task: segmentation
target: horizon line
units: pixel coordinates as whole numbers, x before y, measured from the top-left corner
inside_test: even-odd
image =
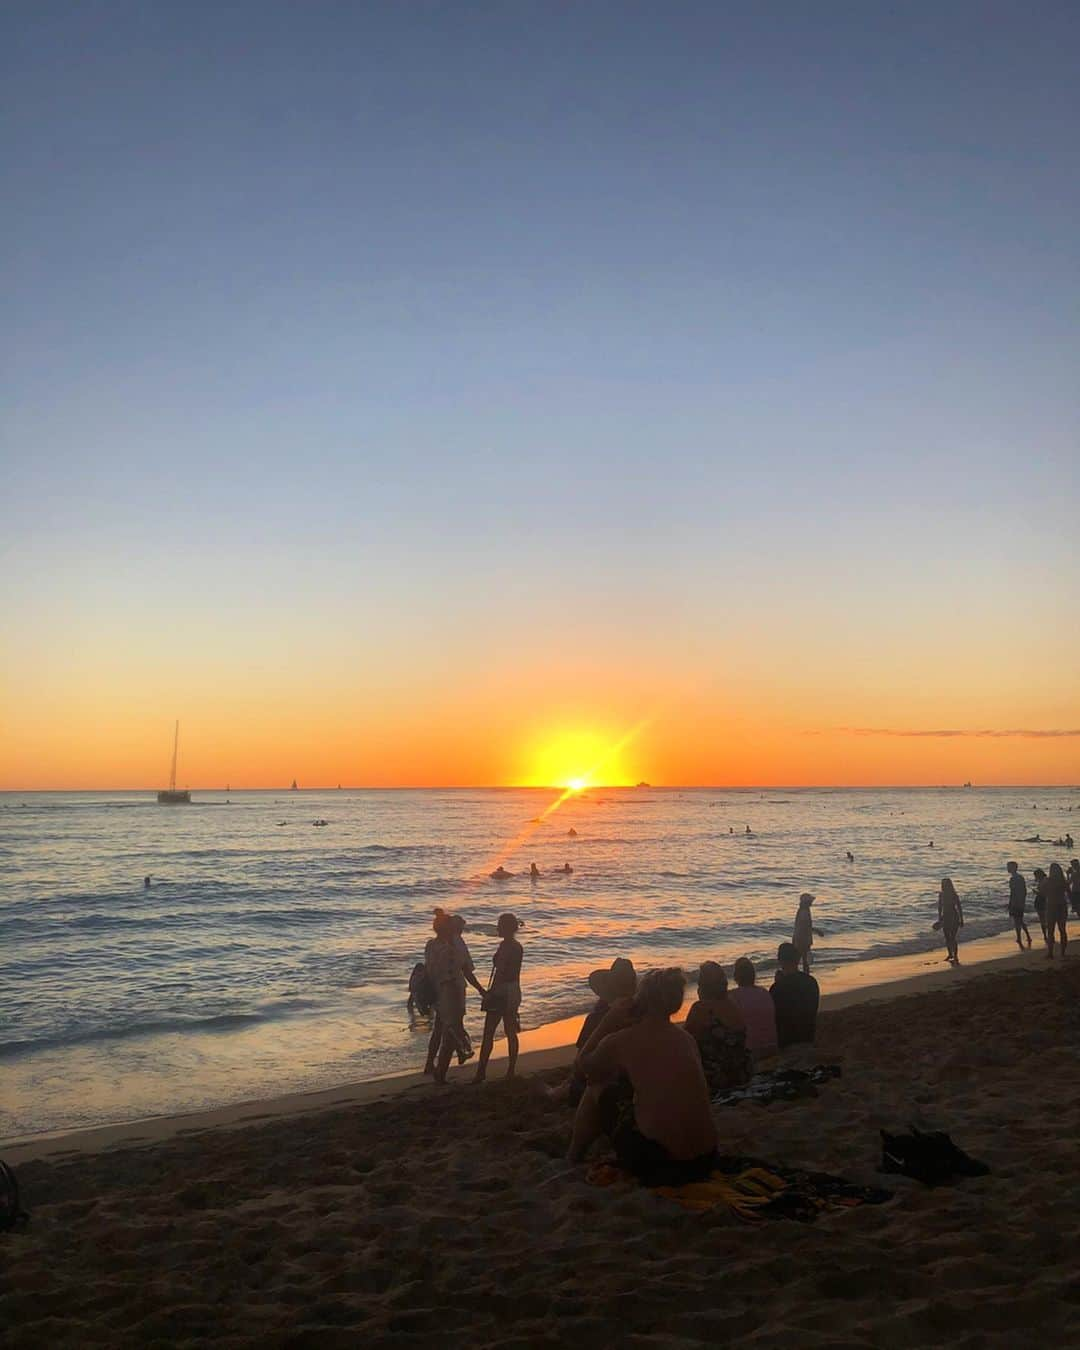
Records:
[[[1080,791],[1080,783],[1015,782],[957,783],[749,783],[726,784],[694,783],[643,783],[637,784],[614,784],[596,783],[571,794],[583,796],[596,791],[814,791],[829,790],[838,791],[975,790],[986,789],[1001,790],[1038,789]],[[184,790],[191,792],[317,792],[352,791],[379,792],[417,791],[567,791],[563,784],[503,784],[457,783],[453,784],[409,784],[387,785],[343,784],[315,784],[294,788],[290,785],[253,786],[221,784],[186,786]],[[88,787],[50,786],[46,787],[0,787],[0,793],[92,792],[155,793],[162,790],[155,786],[132,786]]]

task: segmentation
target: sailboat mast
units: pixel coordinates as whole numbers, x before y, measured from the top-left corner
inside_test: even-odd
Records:
[[[178,730],[179,724],[177,719],[175,724],[174,735],[174,748],[172,758],[170,780],[170,791],[175,790],[176,784],[176,775],[178,740]]]

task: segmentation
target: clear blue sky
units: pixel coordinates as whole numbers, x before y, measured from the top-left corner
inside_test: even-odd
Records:
[[[1074,3],[940,3],[236,4],[44,3],[7,5],[3,18],[5,326],[4,549],[21,578],[6,602],[24,641],[12,693],[26,697],[77,616],[122,643],[167,644],[179,617],[214,610],[216,623],[186,629],[187,639],[267,651],[350,628],[356,641],[410,650],[403,614],[457,657],[497,632],[526,644],[537,631],[678,645],[731,622],[765,645],[826,591],[838,621],[885,628],[879,601],[897,605],[905,645],[941,642],[956,611],[993,624],[1076,625],[1076,499],[1080,450],[1080,7]]]

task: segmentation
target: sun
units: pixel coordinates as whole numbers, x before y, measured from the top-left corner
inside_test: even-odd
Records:
[[[576,728],[549,728],[540,733],[524,751],[522,758],[528,767],[518,781],[528,786],[557,787],[570,794],[578,794],[593,786],[620,786],[637,781],[624,760],[624,750],[629,738],[616,730]]]
[[[568,790],[576,793],[581,792],[587,788],[588,782],[584,776],[570,777],[565,784]]]

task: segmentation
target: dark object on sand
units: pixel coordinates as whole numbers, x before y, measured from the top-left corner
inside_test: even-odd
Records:
[[[991,1170],[986,1164],[972,1158],[956,1145],[945,1132],[920,1132],[913,1126],[909,1135],[891,1135],[882,1130],[882,1163],[879,1171],[913,1177],[929,1186],[948,1183],[958,1178],[988,1175]]]
[[[765,1106],[776,1100],[788,1101],[803,1097],[813,1097],[817,1095],[816,1086],[841,1076],[841,1066],[822,1064],[805,1071],[795,1069],[766,1071],[755,1074],[748,1084],[716,1095],[712,1100],[716,1105],[736,1105],[739,1101],[749,1100]]]
[[[18,1184],[14,1173],[8,1165],[0,1159],[0,1232],[21,1230],[25,1228],[29,1221],[29,1215],[21,1208]]]

